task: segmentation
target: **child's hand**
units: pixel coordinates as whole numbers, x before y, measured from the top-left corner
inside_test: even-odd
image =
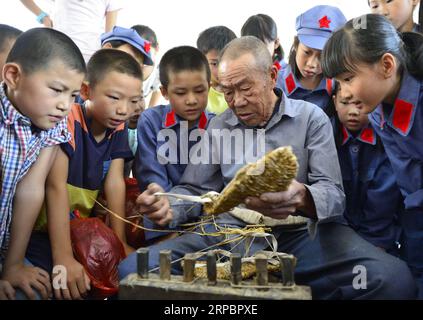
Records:
[[[50,282],[50,278],[47,272],[39,268],[31,266],[26,266],[22,264],[18,264],[7,267],[3,272],[3,280],[7,281],[15,288],[20,288],[25,294],[29,299],[34,300],[37,298],[36,292],[34,292],[34,289],[40,294],[42,299],[46,299],[50,298],[52,294],[52,290]]]
[[[66,288],[54,288],[54,294],[56,299],[61,300],[63,299],[68,300],[80,300],[84,298],[87,294],[90,289],[90,280],[88,276],[85,271],[84,267],[72,256],[59,259],[55,260],[55,265],[60,265],[65,267],[67,279],[66,280]],[[54,274],[52,277],[54,281]]]
[[[161,226],[166,226],[172,220],[173,216],[171,208],[167,197],[160,197],[154,196],[154,193],[159,192],[164,192],[163,188],[157,184],[153,183],[148,186],[148,188],[140,195],[139,195],[136,201],[140,213],[145,215],[151,220]]]
[[[0,280],[0,300],[15,300],[15,291],[8,281]]]

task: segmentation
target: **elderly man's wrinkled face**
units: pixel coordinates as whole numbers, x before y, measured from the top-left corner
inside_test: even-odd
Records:
[[[240,121],[246,125],[251,127],[264,125],[269,119],[273,111],[274,107],[273,103],[275,95],[273,89],[276,83],[277,71],[272,69],[267,72],[260,70],[256,64],[253,56],[249,54],[245,54],[235,59],[223,58],[218,67],[218,75],[220,83],[228,105],[234,112]]]

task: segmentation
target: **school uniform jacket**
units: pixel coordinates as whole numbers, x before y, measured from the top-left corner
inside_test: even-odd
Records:
[[[289,99],[302,100],[315,104],[325,111],[328,105],[331,98],[332,91],[334,83],[332,79],[323,78],[317,88],[313,90],[309,90],[302,87],[300,82],[295,76],[290,65],[285,66],[287,67],[281,69],[278,74],[277,84],[276,87],[282,89]]]
[[[338,153],[343,179],[344,190],[346,197],[346,209],[344,215],[350,226],[364,238],[375,245],[387,249],[394,249],[399,238],[399,227],[397,223],[397,214],[402,210],[403,199],[396,181],[396,177],[386,153],[381,146],[376,146],[376,134],[370,126],[362,129],[360,133],[355,137],[343,126],[341,127],[343,139],[342,144],[338,149]]]

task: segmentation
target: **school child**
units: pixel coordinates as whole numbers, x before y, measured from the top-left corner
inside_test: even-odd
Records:
[[[211,85],[208,98],[207,110],[212,113],[219,114],[223,113],[228,107],[222,91],[220,87],[217,75],[217,67],[219,55],[222,49],[231,41],[236,38],[235,32],[224,26],[216,26],[207,29],[201,32],[197,40],[197,47],[206,57],[208,61],[211,72]]]
[[[126,52],[136,59],[140,66],[147,65],[151,66],[154,65],[151,55],[151,44],[140,36],[136,30],[115,26],[111,32],[106,33],[102,34],[101,39],[101,45],[103,49],[107,49],[111,48]]]
[[[419,19],[419,24],[415,23],[413,18],[413,14],[416,7],[420,2],[420,0],[368,0],[369,5],[371,13],[375,14],[379,14],[383,15],[388,18],[399,32],[422,32],[421,25],[422,24],[421,17]],[[420,6],[420,13],[422,10]]]
[[[242,27],[241,32],[241,36],[254,36],[258,38],[264,42],[268,48],[274,62],[274,64],[279,71],[287,66],[287,64],[284,60],[284,52],[278,36],[277,26],[275,21],[269,16],[264,14],[258,14],[252,16],[248,18]]]
[[[17,37],[21,34],[22,34],[22,31],[8,25],[2,24],[0,24],[0,81],[2,81],[3,80],[1,72],[6,61],[6,59],[12,47],[15,42]]]
[[[49,274],[41,269],[33,267],[25,254],[30,236],[44,199],[45,182],[60,143],[66,143],[70,138],[65,118],[69,112],[72,101],[79,91],[86,69],[82,54],[70,38],[58,31],[44,28],[36,28],[28,31],[19,36],[9,54],[3,69],[3,81],[0,86],[0,166],[1,174],[0,193],[0,262],[3,266],[1,279],[11,284],[16,289],[16,298],[48,298],[51,293]]]
[[[156,33],[152,29],[147,26],[143,25],[135,25],[130,28],[136,30],[139,35],[144,39],[150,43],[151,47],[150,54],[154,65],[144,65],[142,69],[144,77],[143,86],[143,91],[145,103],[147,108],[152,107],[158,105],[162,97],[160,90],[160,80],[159,75],[158,64],[156,60],[159,52],[159,45]]]
[[[339,83],[344,97],[352,103],[361,104],[363,113],[371,113],[369,118],[376,132],[380,136],[397,178],[397,182],[404,198],[405,211],[400,218],[403,231],[402,252],[418,282],[420,289],[420,298],[423,297],[423,224],[423,150],[421,146],[423,131],[423,36],[417,33],[405,33],[401,36],[387,18],[381,15],[368,14],[356,20],[349,21],[344,28],[334,33],[324,49],[322,65],[325,76],[335,78]],[[356,21],[364,21],[367,28],[357,28]]]
[[[292,99],[302,100],[313,103],[325,110],[331,98],[331,93],[333,85],[333,80],[323,77],[320,61],[323,48],[325,44],[335,30],[343,26],[346,20],[342,12],[336,7],[323,5],[319,5],[308,10],[297,17],[296,22],[297,35],[291,48],[289,59],[289,66],[278,73],[277,87],[282,89],[287,96]]]
[[[136,157],[136,176],[141,192],[145,191],[150,183],[158,183],[164,190],[168,191],[178,183],[189,161],[189,150],[202,138],[196,137],[196,141],[191,141],[190,136],[194,135],[195,131],[200,134],[204,131],[213,115],[206,111],[211,75],[209,64],[205,56],[198,49],[188,46],[181,46],[172,49],[165,53],[160,62],[159,68],[160,72],[161,92],[164,97],[169,100],[169,104],[147,109],[141,114],[137,129],[138,133],[138,147]],[[159,232],[150,232],[145,233],[146,240],[150,240],[164,234]],[[149,228],[153,227],[157,229],[146,217],[143,224]]]
[[[332,100],[328,107],[328,113],[334,117],[331,117],[334,129],[334,134],[343,180],[344,191],[346,196],[346,208],[344,216],[351,227],[366,240],[390,253],[397,255],[400,230],[398,223],[398,214],[403,208],[403,200],[393,169],[384,149],[381,141],[369,123],[368,115],[362,111],[362,105],[352,103],[345,98],[337,83],[335,83]]]
[[[51,272],[53,265],[62,265],[66,267],[68,279],[68,289],[55,290],[55,298],[78,299],[84,296],[89,288],[86,275],[81,265],[74,259],[71,246],[69,225],[70,213],[77,209],[81,217],[90,217],[100,189],[104,191],[107,202],[108,209],[121,216],[125,215],[125,184],[123,170],[125,160],[133,158],[128,143],[126,122],[138,104],[141,97],[142,79],[142,71],[137,61],[127,53],[113,49],[101,49],[94,54],[87,65],[87,82],[82,83],[81,94],[85,101],[83,105],[73,104],[67,123],[72,138],[68,143],[62,144],[54,162],[46,186],[46,214],[41,214],[28,251],[38,265]],[[111,228],[121,241],[126,253],[134,251],[126,242],[124,222],[111,215]],[[47,221],[50,241],[44,231]]]
[[[112,48],[126,52],[137,60],[142,70],[146,68],[152,67],[154,66],[154,62],[152,54],[153,49],[152,48],[151,42],[142,37],[140,32],[144,30],[144,28],[139,28],[135,26],[131,29],[115,26],[111,32],[102,35],[101,39],[102,43],[102,48]],[[139,105],[128,121],[128,138],[130,147],[134,154],[137,148],[136,127],[139,116],[145,108],[145,99],[146,91],[143,89],[141,93],[143,98],[139,100]],[[128,175],[132,167],[132,163],[126,163],[125,168],[126,175]],[[150,76],[155,77],[151,73]],[[145,71],[149,72],[148,69]]]

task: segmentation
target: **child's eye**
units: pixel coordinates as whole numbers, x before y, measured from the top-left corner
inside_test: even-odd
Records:
[[[57,93],[61,93],[64,91],[62,90],[57,88],[51,87],[50,88],[50,89]]]
[[[353,77],[354,76],[349,76],[347,78],[346,76],[343,80],[344,82],[348,82],[347,83],[352,81]]]
[[[119,100],[119,98],[115,96],[109,95],[107,95],[107,97],[113,100]]]

